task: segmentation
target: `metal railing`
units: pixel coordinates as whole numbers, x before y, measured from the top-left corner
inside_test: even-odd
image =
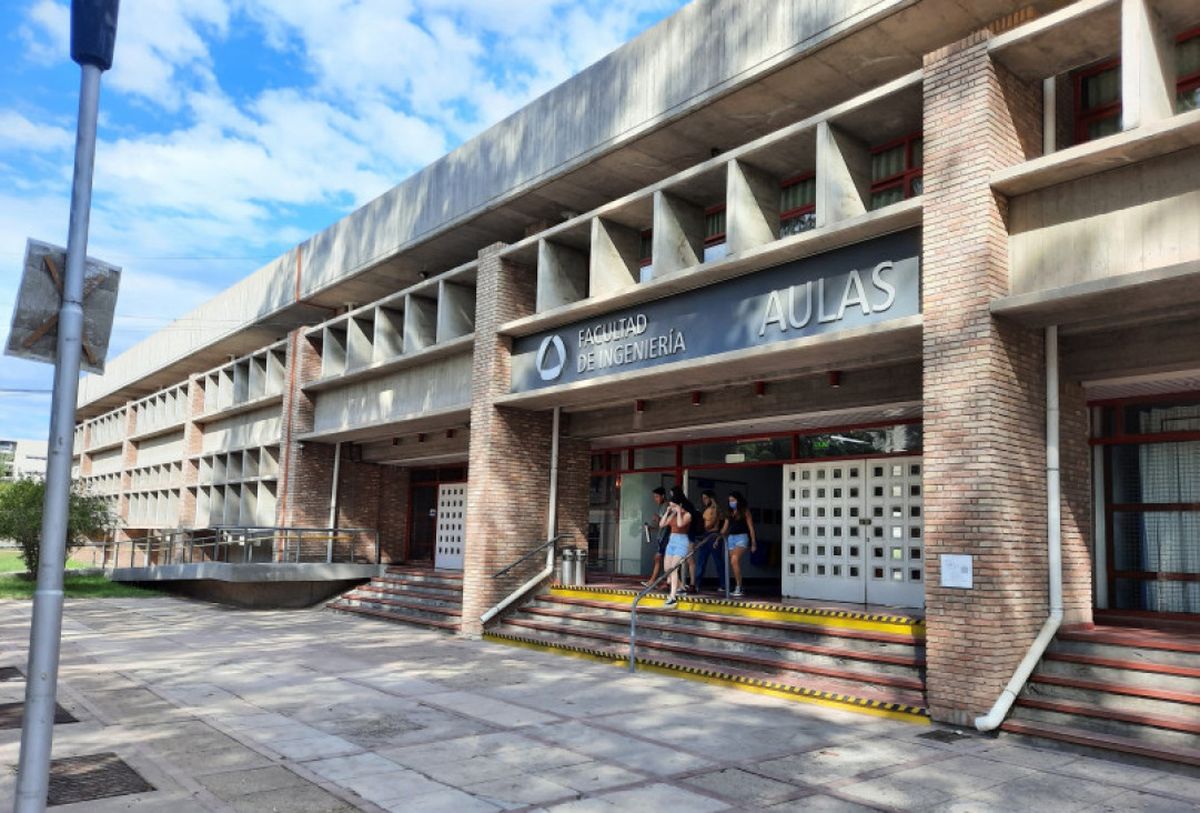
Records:
[[[101,568],[130,567],[148,567],[205,562],[245,564],[329,563],[380,564],[381,552],[378,530],[368,528],[247,527],[220,526],[206,529],[177,529],[161,531],[152,535],[123,542],[106,542],[101,545]],[[362,553],[365,546],[371,553]]]
[[[636,655],[637,613],[639,605],[642,599],[657,588],[663,581],[682,568],[691,560],[706,546],[711,545],[722,539],[721,533],[716,532],[710,532],[687,553],[681,560],[668,570],[664,570],[659,576],[647,585],[635,597],[632,603],[630,615],[629,650],[628,664],[630,672],[636,672]],[[726,562],[724,572],[724,591],[727,599],[729,595],[729,561],[728,544],[724,548]],[[649,541],[649,527],[644,530]]]
[[[523,597],[531,590],[538,586],[554,573],[554,564],[559,542],[571,536],[567,534],[560,534],[543,542],[512,563],[493,574],[492,579],[498,579],[509,573],[544,550],[547,556],[544,568],[491,608],[481,615],[481,623],[485,624],[505,609]]]

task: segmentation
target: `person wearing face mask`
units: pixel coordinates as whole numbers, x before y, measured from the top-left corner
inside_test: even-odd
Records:
[[[747,549],[752,553],[756,550],[757,544],[753,520],[744,496],[738,491],[734,491],[729,494],[728,502],[729,512],[722,527],[721,534],[725,537],[729,552],[730,569],[737,585],[730,596],[739,597],[744,596],[742,581],[741,560]]]
[[[667,510],[660,521],[660,526],[670,530],[670,536],[665,552],[663,567],[669,572],[670,592],[663,606],[668,609],[676,606],[681,579],[679,571],[673,568],[689,553],[689,541],[688,530],[691,523],[692,506],[679,488],[674,486],[669,493]]]

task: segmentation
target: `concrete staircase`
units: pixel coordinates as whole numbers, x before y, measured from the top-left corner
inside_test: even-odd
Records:
[[[1200,767],[1200,634],[1116,626],[1101,626],[1086,628],[1067,628],[1059,632],[1001,729],[1005,731],[1080,746],[1092,747]]]
[[[929,722],[924,697],[924,629],[922,621],[907,617],[803,608],[783,604],[702,597],[682,600],[675,609],[665,609],[662,596],[647,596],[638,607],[638,667],[797,699],[924,723]],[[533,647],[628,665],[630,608],[636,592],[630,588],[554,588],[492,625],[483,637],[498,642]]]
[[[387,569],[385,575],[375,577],[369,582],[353,589],[326,604],[327,609],[370,616],[391,621],[457,632],[460,628],[462,601],[462,574],[458,571],[442,571],[414,566],[394,566]]]

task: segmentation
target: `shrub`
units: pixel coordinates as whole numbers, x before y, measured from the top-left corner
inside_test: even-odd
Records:
[[[32,577],[36,577],[40,556],[41,527],[46,485],[41,480],[22,479],[15,482],[0,484],[0,538],[8,538],[17,542],[27,569]],[[116,527],[118,521],[105,498],[85,493],[73,483],[68,505],[67,554],[81,546],[90,539],[104,536]]]

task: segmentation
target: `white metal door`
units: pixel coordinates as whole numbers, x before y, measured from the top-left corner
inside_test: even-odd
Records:
[[[466,484],[445,485],[439,485],[435,540],[435,568],[440,569],[459,570],[463,568],[464,534],[466,510]]]
[[[859,459],[785,466],[783,482],[784,532],[782,591],[785,596],[825,600],[923,607],[924,590],[923,531],[921,512],[921,457],[907,457],[873,461]]]

